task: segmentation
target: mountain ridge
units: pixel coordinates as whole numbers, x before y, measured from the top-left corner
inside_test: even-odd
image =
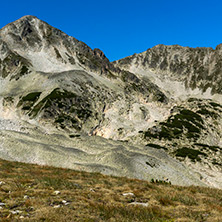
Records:
[[[114,63],[127,70],[131,69],[126,65],[132,63],[131,66],[140,67],[145,70],[150,70],[154,69],[158,73],[167,75],[172,78],[176,78],[184,82],[186,88],[192,88],[190,89],[200,88],[202,92],[206,92],[208,88],[212,88],[211,89],[212,94],[221,93],[220,82],[221,84],[221,44],[216,47],[216,49],[200,47],[194,48],[184,47],[176,45],[170,46],[158,45],[145,51],[145,52],[139,54],[135,54],[115,62]],[[215,85],[210,84],[212,80]],[[124,62],[126,64],[124,67]]]

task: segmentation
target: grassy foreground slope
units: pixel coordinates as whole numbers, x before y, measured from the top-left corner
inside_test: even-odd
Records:
[[[153,183],[132,179],[107,176],[96,173],[79,172],[73,170],[34,165],[0,160],[0,221],[93,221],[124,221],[209,221],[222,221],[222,190],[192,186],[188,187],[173,186],[169,184],[157,183]]]

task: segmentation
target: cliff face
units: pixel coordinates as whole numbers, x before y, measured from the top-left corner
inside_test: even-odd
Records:
[[[173,80],[177,80],[183,82],[186,88],[190,88],[193,90],[197,88],[205,93],[209,88],[212,94],[221,93],[221,89],[222,73],[221,69],[222,67],[222,54],[221,45],[218,45],[214,51],[212,48],[196,48],[182,47],[177,45],[169,46],[162,45],[158,45],[140,54],[135,54],[115,62],[114,63],[127,70],[134,68],[144,70],[151,71],[157,74],[165,75]]]
[[[7,159],[53,165],[139,178],[148,180],[152,178],[162,179],[167,177],[175,184],[187,185],[194,184],[216,186],[220,186],[221,170],[221,125],[222,113],[221,109],[220,72],[220,45],[215,50],[208,48],[200,48],[192,49],[187,47],[159,45],[142,53],[111,63],[102,51],[98,49],[93,50],[84,43],[68,35],[33,16],[26,16],[0,29],[0,135],[2,139],[0,145],[0,157]],[[209,182],[210,174],[214,174],[214,178]],[[68,162],[63,160],[68,157]]]

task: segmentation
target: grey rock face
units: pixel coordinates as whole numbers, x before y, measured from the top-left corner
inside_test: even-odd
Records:
[[[215,50],[211,48],[196,48],[182,47],[178,45],[168,46],[162,45],[158,45],[140,54],[135,54],[115,62],[113,62],[121,67],[127,69],[133,64],[137,67],[145,70],[150,69],[155,71],[153,72],[165,74],[183,82],[187,88],[193,89],[198,88],[205,92],[208,88],[212,88],[212,94],[221,93],[221,80],[222,82],[221,73],[222,75],[221,66],[222,56],[221,45],[217,46]]]

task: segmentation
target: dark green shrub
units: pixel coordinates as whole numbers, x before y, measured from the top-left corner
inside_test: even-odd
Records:
[[[196,150],[189,148],[183,147],[183,148],[176,150],[175,153],[177,157],[185,157],[183,158],[187,157],[193,161],[197,161],[195,160],[199,161],[201,160],[199,156],[199,155],[206,156],[207,156],[207,154],[198,150]]]

